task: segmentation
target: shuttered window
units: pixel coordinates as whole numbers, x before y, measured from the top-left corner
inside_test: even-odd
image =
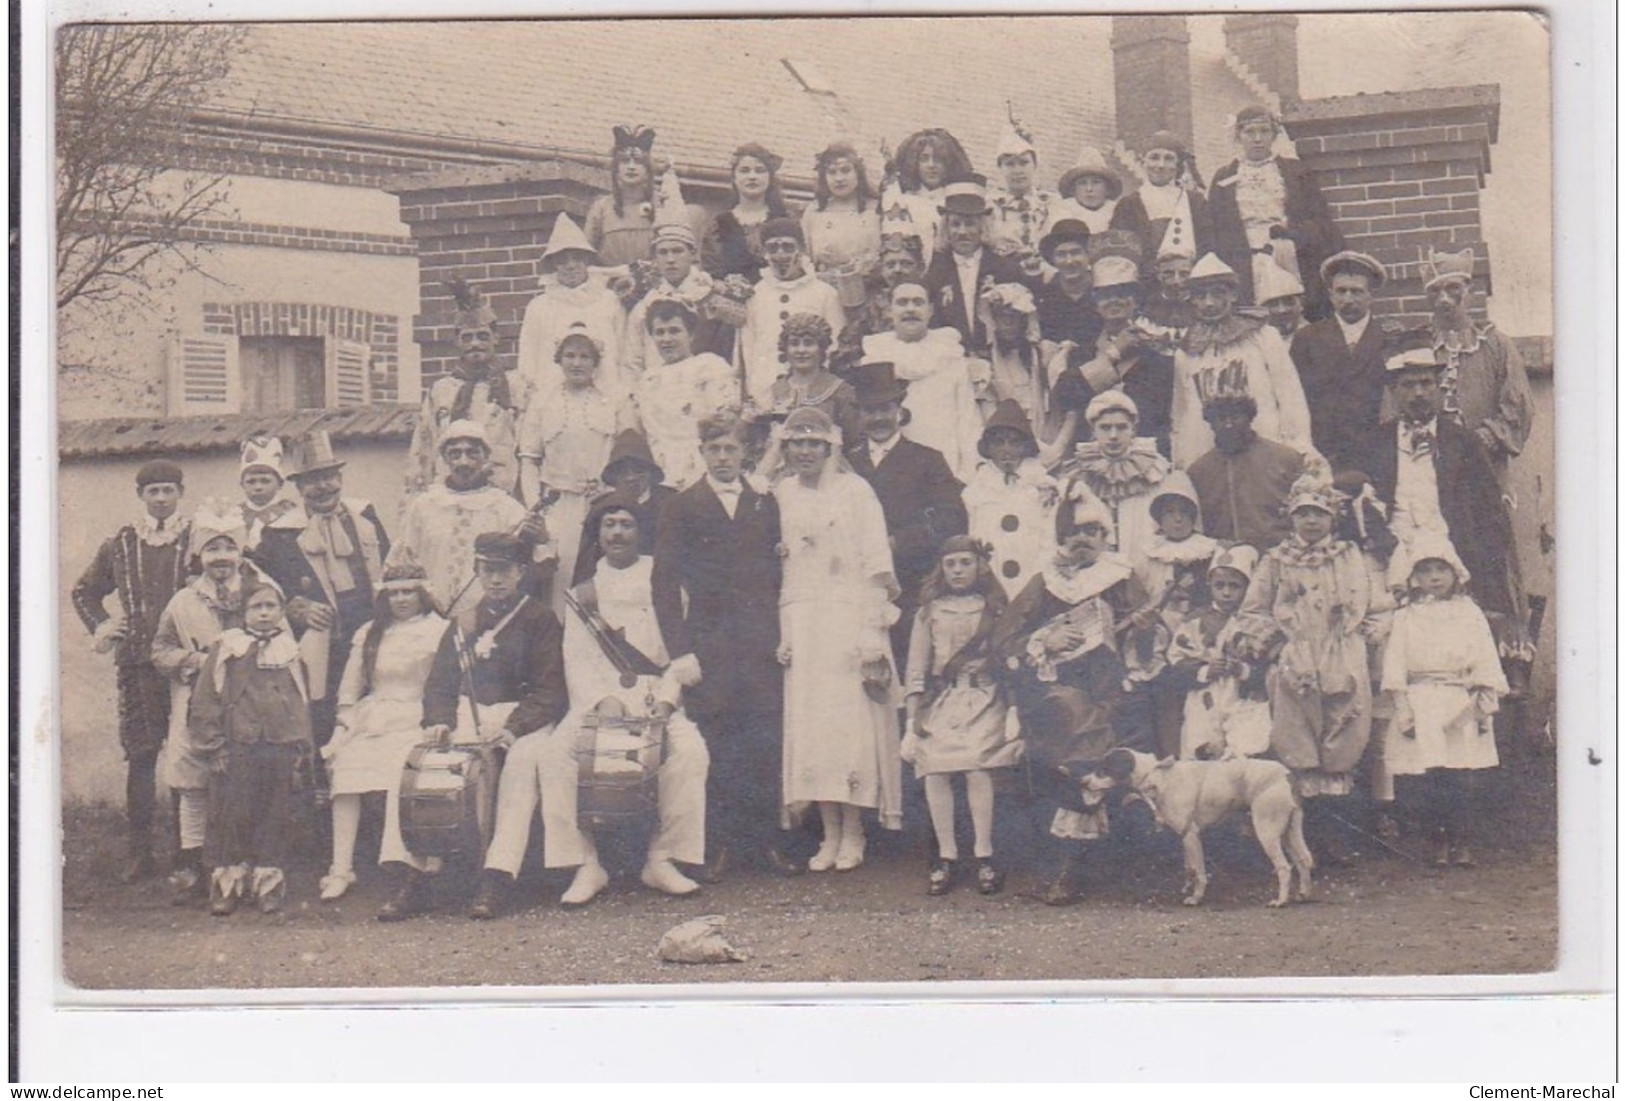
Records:
[[[370,400],[369,371],[370,363],[370,348],[366,344],[329,337],[327,374],[328,384],[328,407],[340,408],[366,405]]]
[[[171,415],[235,413],[239,411],[241,394],[237,341],[236,337],[178,334],[171,340],[167,386],[168,407]]]

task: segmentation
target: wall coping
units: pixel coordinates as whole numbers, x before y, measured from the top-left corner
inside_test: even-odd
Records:
[[[1368,93],[1304,100],[1290,106],[1283,112],[1283,124],[1293,138],[1316,135],[1333,124],[1360,122],[1362,130],[1383,129],[1386,120],[1414,114],[1429,114],[1443,111],[1482,114],[1488,126],[1490,143],[1497,141],[1499,116],[1499,84],[1483,84],[1432,88],[1398,92]]]

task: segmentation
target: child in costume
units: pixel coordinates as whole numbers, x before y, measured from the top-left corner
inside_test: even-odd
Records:
[[[1492,721],[1508,686],[1487,618],[1463,588],[1469,575],[1447,537],[1427,534],[1414,543],[1409,601],[1394,614],[1382,664],[1382,688],[1394,701],[1394,715],[1383,744],[1382,773],[1399,778],[1403,804],[1409,804],[1437,844],[1434,864],[1470,866],[1476,862],[1469,847],[1471,782],[1474,772],[1499,766]]]
[[[410,561],[387,566],[378,595],[373,619],[357,631],[339,687],[336,734],[320,752],[328,763],[332,806],[333,856],[329,872],[320,882],[320,898],[325,901],[341,898],[356,880],[353,860],[364,794],[397,788],[411,750],[422,741],[423,689],[447,623],[435,612],[424,568]],[[379,862],[404,861],[398,816],[387,815]]]
[[[1054,515],[1061,485],[1044,470],[1030,421],[1018,403],[1008,398],[1000,402],[983,430],[977,449],[984,458],[962,492],[969,523],[969,534],[990,548],[992,569],[1006,597],[1014,597],[1054,555],[1056,548]]]
[[[1267,616],[1239,612],[1259,560],[1258,551],[1245,543],[1217,551],[1209,568],[1205,586],[1211,601],[1178,627],[1169,648],[1168,685],[1183,692],[1183,724],[1179,732],[1178,755],[1181,759],[1260,755],[1270,748],[1270,712],[1265,679],[1273,656],[1285,639],[1279,627]]]
[[[1185,691],[1169,677],[1169,644],[1182,625],[1207,604],[1207,576],[1213,555],[1220,549],[1216,541],[1200,532],[1200,512],[1194,488],[1183,471],[1169,472],[1150,501],[1149,512],[1157,527],[1142,556],[1133,562],[1136,579],[1148,595],[1159,621],[1135,646],[1125,648],[1124,658],[1132,691],[1142,694],[1148,704],[1161,755],[1172,756],[1179,752]]]
[[[923,783],[939,853],[928,878],[928,894],[945,895],[953,886],[959,854],[954,824],[953,774],[962,774],[973,825],[977,889],[985,895],[999,892],[1004,876],[993,862],[994,770],[1019,763],[1023,749],[989,643],[995,621],[1008,602],[991,568],[991,548],[968,536],[953,536],[944,542],[935,571],[925,583],[910,642],[906,701],[907,731],[901,751]]]
[[[305,672],[296,641],[286,623],[282,592],[266,581],[244,589],[244,627],[224,630],[200,670],[192,696],[188,725],[192,752],[206,762],[211,773],[205,858],[211,871],[211,912],[228,917],[242,899],[255,898],[262,913],[280,910],[286,890],[283,866],[300,777],[308,772],[313,751]]]

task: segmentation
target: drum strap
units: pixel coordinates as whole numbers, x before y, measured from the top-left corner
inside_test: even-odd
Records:
[[[619,673],[637,676],[660,676],[666,669],[624,638],[624,632],[609,625],[598,611],[595,589],[590,580],[572,589],[565,590],[564,597],[567,607],[578,617],[605,656]]]

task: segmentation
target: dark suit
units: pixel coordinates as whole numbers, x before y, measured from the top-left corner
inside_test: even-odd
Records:
[[[1313,443],[1336,471],[1349,467],[1363,440],[1379,426],[1386,381],[1384,359],[1385,335],[1376,317],[1370,317],[1359,341],[1350,349],[1335,317],[1312,323],[1295,334],[1290,345],[1290,355],[1298,371],[1310,412]]]
[[[954,327],[960,334],[968,355],[986,354],[991,338],[986,327],[977,317],[976,302],[966,302],[960,282],[957,262],[950,248],[942,248],[935,253],[922,281],[930,296],[934,325]],[[978,296],[990,279],[995,283],[1020,283],[1037,290],[1037,283],[1024,272],[1016,260],[999,256],[984,245],[980,255],[975,284]]]
[[[1313,172],[1297,159],[1281,157],[1276,159],[1285,185],[1286,234],[1295,244],[1304,291],[1305,316],[1314,321],[1327,316],[1326,293],[1318,269],[1324,259],[1343,248],[1343,239],[1329,211]],[[1251,251],[1235,194],[1240,162],[1232,160],[1215,175],[1208,193],[1208,206],[1212,227],[1211,249],[1239,275],[1243,303],[1253,303]]]
[[[962,499],[963,486],[953,474],[939,451],[900,437],[877,468],[871,461],[867,439],[846,452],[853,470],[869,482],[881,504],[893,549],[894,568],[903,594],[898,602],[902,615],[892,630],[893,646],[899,669],[906,667],[906,653],[921,585],[936,565],[937,549],[947,537],[968,532],[968,515]]]
[[[778,662],[781,528],[777,501],[744,484],[732,518],[708,481],[703,479],[673,497],[663,509],[654,556],[652,583],[654,607],[668,653],[675,659],[692,653],[701,666],[702,682],[684,689],[684,710],[700,728],[712,758],[707,783],[707,832],[712,850],[732,847],[744,856],[761,856],[774,842],[782,788],[783,669]]]
[[[1442,417],[1437,419],[1434,458],[1440,511],[1445,521],[1451,542],[1471,576],[1467,589],[1496,624],[1500,638],[1508,619],[1516,621],[1521,614],[1520,584],[1510,520],[1491,461],[1476,434]],[[1397,422],[1388,422],[1367,433],[1357,455],[1359,469],[1366,472],[1379,499],[1393,507],[1400,458]],[[1512,634],[1521,635],[1520,621]]]

